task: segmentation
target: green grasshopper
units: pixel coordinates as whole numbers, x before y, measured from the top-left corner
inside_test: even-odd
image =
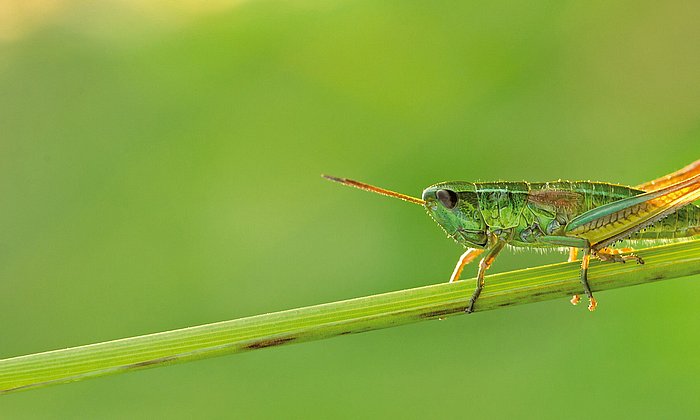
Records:
[[[580,181],[574,182],[560,180],[540,183],[512,182],[475,183],[458,181],[434,184],[423,191],[421,199],[349,179],[322,175],[328,180],[424,206],[428,213],[450,237],[467,249],[460,257],[449,281],[458,281],[464,267],[485,252],[479,264],[476,287],[464,312],[471,313],[484,286],[485,273],[505,246],[570,250],[569,261],[575,260],[579,249],[584,251],[581,262],[580,281],[589,299],[589,311],[595,310],[598,304],[590,289],[587,276],[590,258],[595,257],[603,261],[624,263],[633,259],[639,264],[645,263],[639,256],[629,253],[630,249],[612,249],[607,247],[623,240],[633,244],[659,240],[678,240],[700,235],[700,207],[691,203],[700,198],[700,159],[678,171],[655,180],[633,187],[601,182]],[[575,294],[571,300],[574,305],[581,299]]]

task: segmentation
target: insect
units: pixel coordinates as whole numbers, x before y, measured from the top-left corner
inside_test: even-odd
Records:
[[[484,253],[479,263],[476,287],[464,312],[472,313],[484,285],[485,273],[505,246],[530,248],[569,249],[569,262],[577,258],[578,250],[582,250],[580,281],[589,300],[588,310],[594,311],[598,305],[588,285],[588,270],[590,258],[595,257],[603,261],[624,263],[631,260],[643,265],[643,259],[626,249],[611,249],[611,245],[621,241],[634,244],[657,240],[678,240],[700,235],[700,207],[691,203],[700,198],[700,159],[678,171],[652,181],[633,187],[601,182],[580,181],[528,182],[503,182],[475,183],[458,181],[437,183],[424,189],[421,199],[349,179],[323,175],[327,179],[364,190],[392,197],[423,206],[447,234],[466,249],[457,262],[449,282],[458,281],[465,266]],[[576,305],[581,298],[575,294],[570,302]]]

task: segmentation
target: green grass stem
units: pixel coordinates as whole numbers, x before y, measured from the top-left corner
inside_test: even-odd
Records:
[[[443,283],[416,288],[198,326],[0,360],[0,394],[125,372],[283,345],[363,332],[421,321],[447,317],[463,313],[476,283],[471,279],[452,284]],[[497,274],[487,275],[485,288],[476,306],[476,312],[553,299],[564,299],[582,291],[579,279],[579,262],[549,265]],[[588,278],[594,292],[669,279],[700,273],[700,241],[689,241],[645,249],[638,252],[646,261],[646,265],[592,262]],[[595,316],[582,308],[581,316]],[[597,297],[604,308],[604,295]]]

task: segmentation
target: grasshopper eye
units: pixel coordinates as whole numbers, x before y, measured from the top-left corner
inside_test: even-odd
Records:
[[[441,203],[442,203],[445,208],[449,209],[453,209],[456,205],[458,200],[458,196],[454,191],[450,190],[441,189],[436,192],[436,196]]]

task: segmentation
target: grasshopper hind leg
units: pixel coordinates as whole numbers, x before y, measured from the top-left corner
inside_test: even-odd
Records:
[[[602,261],[617,262],[624,263],[627,261],[633,260],[640,264],[644,265],[644,260],[636,254],[632,253],[633,249],[629,248],[614,249],[610,248],[603,248],[595,253],[596,257]],[[624,253],[629,253],[626,255],[621,255]]]

